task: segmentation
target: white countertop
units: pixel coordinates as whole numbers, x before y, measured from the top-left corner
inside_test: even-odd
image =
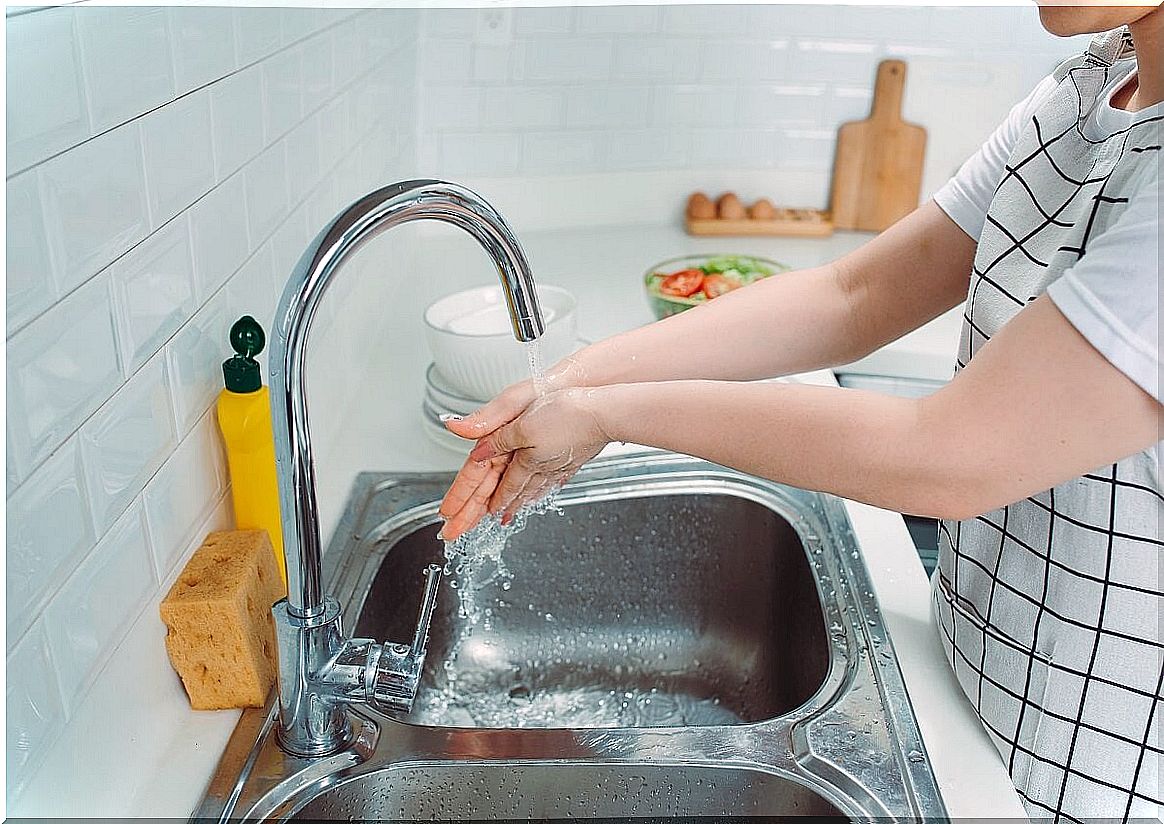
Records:
[[[333,530],[355,475],[364,470],[435,471],[456,469],[463,458],[421,434],[420,407],[428,358],[420,318],[422,308],[440,295],[493,280],[488,262],[472,242],[458,233],[426,227],[402,232],[401,246],[371,247],[386,260],[407,260],[400,265],[425,273],[398,290],[372,354],[372,374],[362,377],[358,398],[334,424],[335,437],[322,439],[317,465],[319,508],[325,536]],[[929,584],[900,515],[849,501],[847,508],[893,643],[943,798],[952,817],[1026,817],[998,756],[948,668],[930,612]],[[652,320],[641,290],[641,274],[654,262],[688,253],[730,251],[771,257],[799,268],[825,262],[860,245],[869,235],[842,232],[828,239],[695,239],[673,226],[625,226],[519,233],[539,282],[563,286],[574,292],[579,302],[579,334],[595,340]],[[186,816],[198,800],[233,725],[234,713],[192,713],[176,734],[156,776],[147,776],[135,807],[141,814]],[[854,366],[853,371],[944,380],[951,372],[957,338],[957,313],[951,313]],[[810,382],[831,383],[833,375],[825,372],[800,377]],[[313,410],[327,400],[309,398]]]

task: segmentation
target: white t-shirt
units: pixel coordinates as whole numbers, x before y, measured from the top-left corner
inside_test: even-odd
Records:
[[[1132,201],[1117,223],[1096,237],[1087,254],[1047,287],[1047,292],[1060,311],[1108,360],[1159,401],[1160,395],[1160,205],[1162,194],[1158,151],[1152,161],[1142,163],[1142,171],[1130,194]],[[972,238],[978,239],[1008,158],[1022,130],[1031,124],[1032,115],[1045,103],[1059,85],[1054,76],[1046,77],[1026,99],[1017,104],[985,144],[934,197],[939,206]],[[1082,132],[1086,139],[1099,141],[1164,113],[1164,103],[1134,113],[1112,107],[1111,98],[1134,74],[1135,60],[1126,60],[1114,67],[1102,97],[1082,121]]]
[[[997,747],[1030,816],[1065,819],[1158,817],[1161,810],[1161,727],[1164,722],[1164,655],[1161,517],[1163,506],[1159,445],[974,519],[940,524],[938,567],[934,575],[934,605],[944,647],[960,684]],[[1159,291],[1161,104],[1133,113],[1112,109],[1110,99],[1135,71],[1135,59],[1120,59],[1120,34],[1098,36],[1084,57],[1065,65],[1015,108],[979,152],[935,196],[935,202],[978,242],[960,343],[959,369],[1033,299],[1046,292],[1070,322],[1117,368],[1160,401]]]

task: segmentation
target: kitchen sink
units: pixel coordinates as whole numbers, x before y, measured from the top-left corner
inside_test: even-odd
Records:
[[[425,671],[413,712],[401,719],[418,724],[489,726],[669,726],[748,723],[773,718],[802,705],[822,684],[829,668],[828,637],[812,572],[802,542],[788,520],[762,504],[730,494],[663,494],[616,497],[566,494],[559,513],[535,518],[510,540],[503,557],[513,576],[502,590],[496,580],[480,591],[490,604],[488,626],[473,625],[459,608],[458,590],[445,586],[438,600]],[[445,563],[435,524],[426,524],[400,537],[378,543],[385,553],[369,586],[353,601],[357,637],[403,637],[419,606],[418,575],[432,563]]]
[[[475,590],[477,608],[466,613],[448,575],[437,602],[420,687],[411,713],[351,710],[356,738],[346,750],[323,758],[301,759],[278,749],[274,709],[245,711],[196,817],[200,819],[465,818],[480,819],[808,815],[863,820],[942,819],[945,815],[894,655],[842,504],[836,498],[786,487],[683,456],[652,452],[593,461],[558,495],[559,511],[537,516],[511,538],[503,556],[510,573]],[[327,588],[342,606],[344,624],[361,637],[408,638],[416,618],[424,569],[445,562],[436,509],[452,477],[441,474],[366,473],[359,477],[324,560]]]
[[[316,820],[353,817],[358,820],[397,820],[420,819],[525,820],[532,819],[724,816],[782,816],[799,815],[844,817],[837,807],[805,786],[781,777],[752,770],[698,766],[614,765],[567,765],[559,763],[499,767],[495,765],[410,765],[377,771],[328,789],[297,811],[292,818]]]

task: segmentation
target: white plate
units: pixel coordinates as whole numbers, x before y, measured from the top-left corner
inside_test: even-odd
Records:
[[[467,398],[453,388],[433,362],[426,371],[426,397],[438,411],[466,415],[478,409],[483,403],[474,399]]]

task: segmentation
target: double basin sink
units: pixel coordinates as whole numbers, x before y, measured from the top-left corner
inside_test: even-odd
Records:
[[[593,462],[559,494],[560,512],[536,516],[510,540],[503,557],[512,575],[478,589],[469,615],[452,585],[443,586],[434,615],[424,675],[412,713],[405,715],[356,710],[357,739],[348,750],[325,758],[303,759],[282,753],[275,740],[273,708],[243,713],[196,819],[492,819],[814,815],[856,820],[934,820],[946,816],[860,554],[841,502],[677,455],[650,453]],[[330,591],[344,607],[344,623],[359,637],[408,638],[419,606],[423,569],[445,561],[436,508],[450,475],[367,473],[360,475],[324,562]]]

